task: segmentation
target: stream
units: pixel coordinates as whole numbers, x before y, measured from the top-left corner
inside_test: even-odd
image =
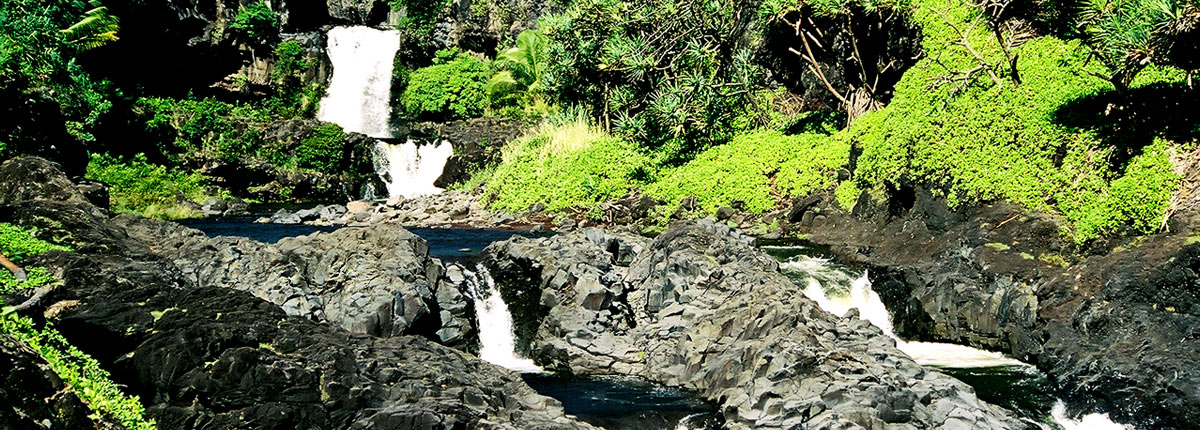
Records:
[[[869,321],[897,341],[897,346],[920,364],[944,372],[972,386],[982,400],[1008,408],[1023,418],[1040,423],[1047,429],[1082,430],[1123,430],[1128,427],[1110,421],[1104,414],[1069,414],[1063,402],[1057,399],[1046,376],[1034,367],[1002,354],[953,344],[905,341],[894,334],[887,309],[871,287],[865,270],[832,262],[816,247],[792,244],[761,246],[764,251],[781,262],[781,271],[825,310],[842,316],[852,308],[858,309],[861,318]],[[472,294],[479,305],[476,309],[481,332],[481,358],[520,373],[529,385],[542,394],[560,400],[567,414],[609,430],[641,429],[692,430],[721,428],[720,418],[714,407],[685,391],[658,386],[637,379],[614,378],[565,378],[544,373],[532,361],[515,355],[511,316],[483,267],[476,267]],[[431,257],[450,262],[468,263],[476,258],[488,244],[518,235],[530,237],[539,235],[513,230],[446,228],[407,228],[429,242]],[[185,225],[198,229],[210,236],[239,236],[273,244],[283,238],[336,230],[340,227],[253,223],[254,216],[184,221]]]

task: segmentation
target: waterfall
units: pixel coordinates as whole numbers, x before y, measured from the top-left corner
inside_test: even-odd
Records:
[[[317,119],[338,124],[345,130],[383,139],[392,137],[390,126],[390,93],[394,58],[400,46],[400,32],[393,30],[386,31],[362,26],[333,28],[329,31],[327,52],[334,69],[327,95],[320,103]],[[394,144],[378,141],[373,155],[376,172],[387,185],[389,196],[401,196],[409,198],[442,192],[432,184],[440,177],[452,152],[452,146],[445,140],[432,145],[419,145],[411,139],[402,144]]]
[[[475,302],[475,309],[481,347],[479,356],[483,360],[511,370],[523,373],[538,373],[544,371],[531,360],[518,357],[515,352],[515,339],[512,319],[507,306],[495,285],[494,281],[484,266],[478,265],[476,274],[468,277],[468,284],[471,289],[470,293]]]
[[[349,132],[356,132],[379,138],[391,137],[389,126],[390,114],[389,101],[394,57],[400,46],[400,32],[395,30],[384,31],[362,26],[333,28],[329,31],[327,52],[333,67],[333,75],[325,98],[321,101],[317,117],[323,121],[336,123]]]
[[[804,256],[797,256],[783,263],[780,268],[794,280],[806,282],[803,293],[826,311],[842,317],[852,308],[859,310],[859,317],[870,322],[886,334],[897,341],[897,348],[909,355],[919,364],[932,367],[953,368],[1018,367],[1028,368],[1032,366],[998,353],[955,344],[905,341],[895,335],[889,314],[879,295],[872,290],[869,278],[865,270],[861,276],[855,277],[845,268],[834,265],[828,259]],[[1088,414],[1077,420],[1068,419],[1065,404],[1060,400],[1053,407],[1051,417],[1055,423],[1065,430],[1125,430],[1129,427],[1111,421],[1106,414]]]
[[[415,140],[411,139],[402,144],[390,144],[381,141],[377,143],[375,159],[376,163],[376,171],[386,184],[390,196],[402,196],[407,198],[440,193],[442,189],[434,186],[434,182],[442,175],[447,161],[453,152],[452,145],[447,141],[443,140],[435,144],[418,145]]]

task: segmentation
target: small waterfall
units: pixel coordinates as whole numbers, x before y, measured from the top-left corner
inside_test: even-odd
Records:
[[[481,347],[479,356],[483,360],[511,370],[523,373],[539,373],[544,371],[530,359],[520,358],[515,354],[515,339],[511,315],[493,279],[484,266],[478,265],[477,272],[468,283],[471,289],[470,293],[474,300]]]
[[[1011,367],[1031,368],[1032,366],[997,352],[992,352],[961,345],[942,343],[904,341],[894,334],[890,316],[879,295],[872,290],[869,278],[865,271],[861,276],[855,277],[845,268],[834,265],[827,259],[801,255],[781,264],[782,271],[794,280],[807,282],[803,293],[826,311],[842,317],[852,308],[858,309],[860,318],[868,321],[897,341],[897,348],[909,355],[919,364],[927,366],[958,369],[970,368]],[[1068,419],[1065,404],[1060,400],[1052,407],[1051,416],[1055,424],[1066,430],[1128,430],[1127,426],[1112,422],[1106,414],[1088,414],[1077,420]]]
[[[349,132],[358,132],[372,137],[383,138],[391,137],[389,126],[390,114],[389,101],[394,57],[400,46],[400,32],[395,30],[384,31],[362,26],[333,28],[329,31],[327,52],[334,69],[326,97],[321,101],[317,117],[323,121],[336,123]]]
[[[443,140],[435,144],[418,145],[415,140],[411,139],[402,144],[391,144],[381,141],[377,143],[375,159],[376,171],[386,184],[390,196],[401,196],[408,198],[440,193],[442,189],[434,186],[434,182],[442,175],[447,161],[454,151],[450,142]]]

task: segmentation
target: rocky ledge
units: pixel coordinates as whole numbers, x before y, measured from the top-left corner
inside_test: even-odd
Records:
[[[652,242],[634,235],[591,229],[540,239],[517,238],[489,246],[484,262],[517,320],[518,345],[544,367],[582,375],[631,375],[690,390],[718,404],[729,428],[1017,429],[1037,426],[1017,419],[1004,409],[979,401],[970,387],[946,375],[923,368],[895,348],[895,341],[853,313],[841,319],[822,310],[778,271],[778,264],[753,246],[750,239],[719,223],[703,221],[677,223]]]
[[[863,194],[851,214],[835,207],[832,197],[816,196],[796,203],[791,215],[792,229],[831,249],[843,259],[869,265],[872,283],[892,312],[897,332],[907,338],[960,343],[1006,352],[1036,365],[1049,375],[1061,393],[1084,409],[1110,411],[1114,419],[1145,429],[1200,429],[1200,296],[1200,241],[1195,240],[1195,209],[1174,214],[1170,233],[1098,244],[1082,251],[1063,239],[1059,226],[1052,217],[1029,213],[1014,205],[1002,203],[950,211],[945,202],[922,190],[911,190],[878,202]]]
[[[137,394],[162,429],[371,429],[394,428],[447,429],[472,428],[545,429],[590,428],[563,415],[561,406],[554,400],[538,395],[515,375],[460,352],[414,336],[375,337],[289,315],[275,305],[238,289],[199,285],[184,270],[131,235],[123,225],[109,220],[106,213],[88,202],[53,163],[34,158],[18,158],[0,165],[0,221],[37,227],[40,236],[73,246],[76,252],[49,252],[29,263],[61,271],[63,283],[26,314],[39,321],[50,320],[70,342],[95,358],[132,394]],[[0,399],[24,395],[13,385],[4,385]],[[43,371],[24,365],[25,373],[9,375],[10,380]],[[11,357],[6,348],[0,358]]]

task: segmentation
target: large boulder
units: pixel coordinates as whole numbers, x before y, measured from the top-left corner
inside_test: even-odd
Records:
[[[1034,428],[1002,408],[981,402],[970,387],[953,378],[922,367],[895,348],[895,341],[853,313],[842,319],[823,311],[778,270],[778,264],[753,246],[750,239],[717,222],[704,220],[674,224],[652,242],[632,235],[591,229],[544,239],[514,239],[488,247],[488,266],[517,322],[518,343],[542,365],[579,374],[626,374],[696,391],[701,396],[719,404],[728,428],[978,428],[1001,429]]]
[[[374,224],[365,228],[345,228],[337,231],[284,239],[273,245],[236,237],[209,238],[199,231],[168,222],[155,221],[132,215],[122,215],[113,220],[133,236],[149,245],[151,249],[171,259],[194,285],[243,290],[279,306],[288,314],[316,321],[326,321],[352,332],[379,336],[420,335],[454,344],[470,339],[470,329],[453,339],[439,339],[436,335],[445,323],[461,328],[463,322],[441,319],[442,307],[465,308],[470,304],[459,291],[439,291],[443,288],[455,289],[455,285],[442,283],[444,269],[440,262],[430,258],[428,244],[421,238],[394,224]]]
[[[0,222],[16,222],[37,228],[42,238],[59,241],[64,233],[73,238],[93,238],[97,243],[68,252],[49,252],[28,262],[61,273],[62,284],[26,313],[39,319],[49,318],[70,343],[96,358],[128,392],[139,397],[162,429],[366,429],[391,428],[449,429],[470,428],[505,429],[548,429],[591,428],[564,416],[557,401],[538,395],[514,374],[457,351],[414,336],[378,337],[347,332],[341,328],[286,314],[278,306],[233,288],[200,286],[175,264],[124,232],[126,228],[98,217],[82,202],[61,201],[17,191],[0,205]],[[0,176],[0,190],[30,190],[41,185],[5,174]],[[46,161],[26,159],[14,165],[52,169]],[[15,163],[0,165],[0,172],[8,172]]]

